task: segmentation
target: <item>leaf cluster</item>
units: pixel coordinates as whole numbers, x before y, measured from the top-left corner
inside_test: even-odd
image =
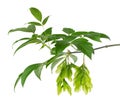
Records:
[[[92,86],[91,79],[89,75],[89,71],[85,65],[84,62],[79,68],[75,63],[78,59],[78,57],[72,53],[75,51],[78,51],[84,55],[91,59],[94,52],[93,44],[92,41],[101,42],[102,37],[103,38],[110,39],[107,35],[102,33],[91,31],[76,31],[72,28],[68,28],[64,27],[61,33],[57,34],[53,34],[52,30],[54,29],[51,27],[44,29],[44,25],[48,22],[49,16],[43,17],[43,15],[40,10],[34,7],[31,7],[30,10],[31,13],[35,19],[35,21],[31,21],[27,23],[27,27],[16,28],[9,31],[9,33],[19,31],[29,33],[33,34],[29,37],[24,37],[15,41],[13,44],[15,44],[19,42],[24,42],[16,48],[15,53],[18,51],[22,48],[30,44],[39,44],[41,49],[45,48],[46,47],[48,48],[50,52],[52,57],[49,59],[42,62],[30,65],[19,75],[15,83],[14,88],[17,84],[20,79],[21,81],[22,86],[24,86],[26,80],[29,75],[33,72],[34,72],[36,76],[40,79],[41,73],[42,70],[45,65],[46,67],[51,66],[51,70],[52,72],[55,67],[56,69],[56,73],[58,74],[58,78],[56,79],[57,87],[58,94],[59,94],[63,91],[68,91],[71,96],[72,92],[72,89],[68,82],[73,82],[74,88],[75,91],[79,91],[82,88],[85,93],[87,93],[91,90]],[[38,27],[43,28],[43,32],[42,30],[40,34],[36,33],[37,26]],[[69,51],[71,47],[74,51]],[[74,73],[74,77],[73,79],[73,75]]]

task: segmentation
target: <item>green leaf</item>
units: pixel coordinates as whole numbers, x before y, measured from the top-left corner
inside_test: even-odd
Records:
[[[76,37],[71,35],[70,36],[66,36],[63,40],[71,43],[72,41],[76,39]]]
[[[54,56],[52,57],[46,61],[46,67],[48,67],[53,61],[54,63],[54,60],[59,56]]]
[[[72,54],[70,54],[70,57],[73,59],[74,63],[77,61],[77,56],[76,56]]]
[[[42,13],[40,12],[41,11],[36,8],[32,7],[31,6],[30,11],[35,18],[39,21],[43,20],[42,19]]]
[[[50,35],[47,39],[47,41],[54,41],[54,42],[60,39],[63,39],[67,36],[64,34],[54,34]]]
[[[27,29],[28,29],[28,31],[35,33],[36,29],[37,28],[33,25],[29,25]]]
[[[21,77],[23,73],[19,74],[19,75],[15,82],[14,87],[14,91],[16,87],[16,86],[21,78]]]
[[[63,52],[65,48],[69,46],[70,45],[69,42],[63,40],[61,41],[56,41],[55,48],[54,47],[55,51],[55,54],[59,54]]]
[[[34,33],[36,30],[35,26],[33,25],[29,25],[27,28],[25,27],[13,29],[11,29],[8,33],[19,31],[26,32],[30,32]]]
[[[28,22],[28,24],[39,26],[43,26],[38,22]]]
[[[29,40],[23,43],[15,50],[14,54],[19,50],[27,45],[34,43],[40,43],[42,42],[38,39],[36,39],[32,38],[34,39],[29,39]]]
[[[79,31],[72,33],[72,36],[81,37],[83,35],[87,34],[89,32],[83,31]]]
[[[16,40],[13,44],[13,45],[19,42],[20,41],[29,40],[31,38],[22,38],[18,40]]]
[[[92,55],[93,52],[94,54],[94,50],[91,43],[90,42],[89,43],[87,39],[83,38],[79,38],[75,40],[71,43],[74,44],[77,48],[79,50],[86,55],[91,59]]]
[[[101,40],[99,39],[104,38],[110,39],[109,38],[107,35],[101,33],[95,32],[91,32],[93,31],[89,32],[86,34],[84,36],[89,38],[95,41],[101,42]]]
[[[90,32],[82,31],[79,31],[72,33],[72,36],[80,37],[85,36],[83,37],[87,37],[95,41],[101,42],[101,38],[105,38],[110,39],[108,36],[102,33],[95,32],[91,31]]]
[[[99,33],[101,38],[105,38],[110,39],[110,37],[105,34],[101,33]]]
[[[41,79],[41,72],[43,68],[43,67],[45,64],[44,63],[40,63],[37,69],[34,70],[35,75],[40,79]]]
[[[48,16],[43,20],[42,24],[45,25],[47,22],[49,18],[49,16]]]
[[[75,31],[71,28],[63,28],[63,32],[67,33],[68,34],[74,33]]]
[[[36,70],[39,66],[39,64],[31,64],[33,65],[29,65],[23,72],[21,76],[21,83],[23,87],[27,78],[32,72],[32,71]]]
[[[53,34],[52,33],[52,27],[51,27],[47,29],[40,35],[45,35],[45,36]]]
[[[89,38],[95,41],[101,42],[100,37],[101,39],[100,34],[98,34],[94,32],[89,32],[89,33],[84,35],[84,36]]]

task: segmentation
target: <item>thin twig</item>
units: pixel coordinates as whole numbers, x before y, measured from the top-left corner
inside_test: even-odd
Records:
[[[112,45],[107,45],[95,48],[94,50],[96,50],[104,48],[112,47],[116,46],[120,46],[120,44],[110,44]]]
[[[111,44],[109,45],[102,46],[100,47],[94,48],[94,50],[98,50],[104,48],[112,47],[116,46],[120,46],[120,44]],[[79,51],[73,51],[75,52],[70,52],[73,53],[82,53]]]

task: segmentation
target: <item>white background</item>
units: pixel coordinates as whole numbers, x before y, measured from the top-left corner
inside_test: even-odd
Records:
[[[21,73],[26,66],[33,63],[40,62],[48,57],[47,51],[39,52],[39,47],[31,45],[24,48],[19,51],[14,57],[13,54],[15,47],[12,50],[12,43],[19,38],[29,36],[29,34],[24,34],[19,32],[8,35],[7,33],[10,29],[18,27],[22,27],[26,23],[29,21],[33,21],[34,19],[30,13],[29,10],[30,7],[34,7],[38,8],[43,12],[44,16],[50,15],[49,24],[48,22],[47,26],[53,27],[54,31],[58,32],[64,27],[71,27],[77,30],[93,31],[105,33],[111,38],[111,41],[102,39],[103,43],[99,43],[94,46],[97,47],[103,45],[116,43],[120,43],[120,4],[119,0],[4,0],[0,2],[0,109],[46,109],[50,108],[53,109],[63,109],[67,108],[72,109],[76,108],[77,109],[120,109],[120,47],[116,47],[95,51],[92,60],[87,59],[86,63],[90,71],[93,84],[93,88],[91,92],[86,96],[82,91],[78,93],[74,93],[70,97],[68,93],[64,93],[58,96],[56,90],[56,85],[55,80],[56,74],[51,74],[49,69],[42,71],[42,81],[40,81],[36,78],[34,74],[31,74],[27,80],[24,88],[21,87],[20,82],[16,88],[16,92],[14,92],[13,87],[15,80],[19,73]]]

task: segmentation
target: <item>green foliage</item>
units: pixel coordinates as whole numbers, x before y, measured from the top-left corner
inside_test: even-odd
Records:
[[[57,88],[58,95],[62,93],[63,91],[67,91],[71,96],[72,92],[72,86],[71,86],[73,83],[74,91],[76,92],[80,91],[82,89],[86,94],[91,91],[92,85],[91,79],[90,77],[90,73],[84,62],[83,63],[80,67],[76,65],[77,60],[81,57],[75,55],[74,53],[81,53],[87,56],[91,60],[94,52],[93,44],[92,41],[101,42],[101,38],[111,39],[105,34],[92,31],[88,32],[89,31],[76,31],[73,29],[64,27],[62,30],[63,33],[53,34],[52,31],[52,27],[45,28],[43,29],[44,26],[47,22],[49,18],[49,16],[43,18],[43,16],[40,10],[36,8],[32,7],[31,6],[30,11],[33,16],[37,21],[31,21],[27,23],[29,25],[26,27],[18,28],[9,30],[9,33],[19,31],[28,33],[28,32],[32,33],[31,37],[24,37],[17,40],[13,43],[13,45],[19,42],[23,42],[16,48],[15,53],[19,51],[22,48],[30,44],[39,44],[41,49],[43,49],[46,47],[48,48],[50,53],[52,57],[49,59],[42,62],[30,65],[21,73],[20,74],[16,80],[14,87],[15,88],[19,81],[20,79],[23,87],[26,81],[26,80],[31,73],[34,72],[37,77],[37,78],[41,79],[41,73],[44,66],[46,66],[46,68],[51,67],[51,71],[54,72],[54,68],[58,76],[56,80]],[[36,27],[38,26],[44,30],[38,33],[36,33]]]
[[[33,34],[31,38],[23,38],[18,40],[13,43],[14,44],[18,42],[23,40],[27,40],[27,41],[23,43],[15,50],[14,54],[20,49],[27,45],[34,43],[38,44],[42,42],[41,41],[40,39],[37,39],[37,35],[35,34]]]
[[[96,41],[101,42],[101,38],[105,38],[110,39],[106,34],[96,32],[90,31],[91,32],[82,31],[79,31],[75,32],[71,35],[78,37],[83,37],[81,36],[86,37],[92,40]]]
[[[75,39],[72,43],[73,44],[77,47],[77,49],[86,55],[90,58],[92,57],[92,53],[94,53],[94,50],[92,46],[92,42],[91,44],[87,39],[83,38],[77,38],[79,39]]]
[[[42,18],[42,13],[36,8],[32,7],[31,6],[30,11],[35,18],[39,21],[41,22]]]
[[[29,22],[27,23],[33,25],[38,26],[42,26],[42,24],[38,22]]]
[[[26,80],[29,75],[34,71],[35,75],[40,79],[42,69],[44,65],[44,63],[37,63],[39,64],[34,64],[30,65],[26,68],[25,69],[18,77],[15,83],[14,88],[15,88],[19,80],[21,80],[21,83],[23,87],[24,85]]]
[[[45,18],[44,19],[42,23],[44,26],[46,24],[49,18],[49,16],[48,16]]]
[[[26,32],[30,32],[34,33],[36,29],[34,25],[30,24],[32,25],[30,25],[27,27],[23,27],[10,30],[9,33],[12,32],[19,31]]]
[[[66,41],[62,40],[63,41],[56,41],[55,47],[52,49],[54,49],[54,53],[55,55],[59,54],[64,51],[64,49],[70,45],[71,44]]]
[[[41,79],[41,72],[45,64],[43,63],[38,64],[38,67],[35,69],[34,70],[35,75],[40,79]]]
[[[63,28],[63,31],[68,34],[71,34],[75,32],[73,29],[69,28]]]

